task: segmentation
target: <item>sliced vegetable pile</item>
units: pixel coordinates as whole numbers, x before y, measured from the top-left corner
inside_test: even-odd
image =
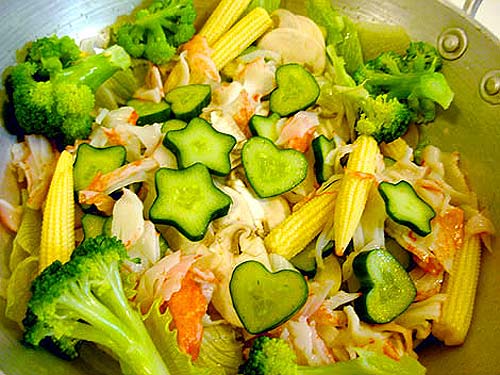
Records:
[[[11,166],[17,180],[4,186],[17,187],[13,200],[0,199],[2,224],[13,240],[4,246],[9,255],[8,270],[2,270],[0,290],[6,301],[5,316],[19,324],[27,347],[41,346],[65,359],[76,359],[85,344],[84,360],[94,367],[92,351],[103,349],[119,362],[124,374],[425,374],[414,348],[432,334],[447,345],[463,344],[471,321],[482,244],[488,246],[494,228],[482,212],[461,168],[458,153],[445,153],[429,143],[420,124],[432,122],[452,104],[453,92],[441,71],[443,63],[435,48],[426,42],[411,42],[401,27],[354,22],[334,9],[328,0],[307,0],[308,18],[280,8],[279,1],[222,0],[198,33],[194,27],[196,15],[192,0],[155,0],[124,17],[109,29],[109,46],[86,39],[79,48],[70,37],[43,37],[27,45],[23,59],[5,73],[7,126],[20,138],[12,147]]]

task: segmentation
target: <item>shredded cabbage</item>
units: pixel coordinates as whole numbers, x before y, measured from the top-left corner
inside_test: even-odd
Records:
[[[123,195],[115,204],[113,210],[111,233],[122,241],[127,248],[129,256],[134,259],[134,258],[140,262],[127,262],[128,267],[135,272],[140,273],[149,268],[160,259],[160,251],[159,234],[156,230],[154,224],[143,219],[143,203],[134,193],[127,189],[123,189]]]
[[[412,303],[406,311],[395,320],[396,323],[414,332],[417,339],[422,340],[429,336],[431,332],[431,323],[439,318],[441,311],[442,304],[446,298],[446,294],[436,294],[431,297],[422,301]]]
[[[38,135],[26,135],[24,142],[14,144],[11,149],[12,158],[11,162],[12,166],[16,169],[19,182],[26,181],[28,193],[27,205],[34,209],[40,209],[46,197],[57,159],[58,153],[51,144],[45,137]]]
[[[211,50],[203,36],[196,36],[182,46],[170,65],[156,66],[138,59],[130,70],[117,73],[96,92],[97,114],[89,139],[79,141],[67,150],[74,153],[79,142],[87,142],[96,148],[122,144],[127,150],[127,164],[109,173],[95,177],[88,189],[79,192],[79,203],[92,205],[107,215],[112,215],[111,233],[125,244],[130,260],[125,262],[124,281],[130,301],[141,311],[146,327],[172,374],[236,375],[252,336],[245,332],[233,306],[229,285],[234,267],[247,260],[256,260],[270,270],[293,268],[289,260],[267,251],[263,239],[295,210],[315,195],[325,193],[336,194],[345,175],[345,161],[352,151],[359,108],[349,100],[345,92],[359,90],[364,86],[342,87],[339,77],[350,80],[332,62],[332,55],[325,50],[325,32],[311,19],[277,7],[276,0],[253,0],[249,8],[261,5],[272,11],[273,27],[219,73],[211,57]],[[486,213],[480,211],[476,195],[470,190],[457,153],[446,153],[434,146],[421,144],[416,152],[409,144],[396,162],[384,164],[384,144],[376,162],[375,182],[407,180],[436,212],[430,235],[423,237],[388,218],[384,203],[374,183],[352,241],[353,249],[342,258],[322,254],[332,244],[334,226],[333,213],[314,240],[317,273],[307,278],[309,293],[306,304],[289,320],[268,334],[281,337],[294,349],[299,365],[315,366],[335,363],[335,374],[421,375],[426,371],[415,358],[414,346],[431,334],[432,323],[439,318],[444,295],[440,293],[443,279],[451,269],[455,250],[459,248],[465,236],[478,234],[489,249],[494,228]],[[208,83],[212,91],[211,102],[200,113],[217,131],[232,135],[237,143],[229,154],[232,170],[228,176],[214,176],[213,183],[232,199],[228,214],[212,221],[204,238],[196,242],[190,241],[172,226],[156,225],[149,221],[148,212],[156,196],[154,175],[158,168],[178,168],[177,156],[163,145],[162,123],[136,127],[137,111],[126,105],[131,96],[158,104],[172,88],[192,83]],[[20,188],[10,197],[0,196],[0,213],[13,219],[0,230],[17,232],[13,241],[2,245],[0,284],[0,296],[6,298],[5,316],[21,325],[30,295],[29,287],[37,271],[43,205],[58,155],[50,140],[36,135],[26,135],[23,141],[12,146],[11,166]],[[321,88],[320,96],[314,105],[278,122],[279,136],[275,143],[282,148],[294,147],[304,153],[308,163],[307,177],[292,190],[278,197],[258,199],[248,183],[241,160],[242,147],[252,134],[248,123],[253,114],[270,115],[269,96],[277,86],[276,72],[281,63],[300,63],[312,72]],[[359,285],[352,268],[354,258],[362,252],[384,247],[387,234],[413,255],[416,265],[409,273],[417,289],[417,297],[407,310],[391,323],[369,324],[361,320],[351,303],[360,296]],[[185,276],[194,277],[209,305],[203,309],[203,342],[196,362],[180,349],[168,304],[174,294],[180,290]],[[359,61],[354,24],[346,18],[332,11],[327,21],[322,17],[329,12],[329,0],[309,0],[311,15],[326,28],[341,26],[345,37],[344,56]],[[333,169],[334,175],[320,186],[315,175],[315,156],[309,142],[320,134],[334,140],[336,147],[323,158]],[[106,44],[109,38],[85,40],[82,47],[90,53]],[[21,188],[27,190],[27,203],[17,210],[16,198]],[[160,244],[170,249],[162,254]]]

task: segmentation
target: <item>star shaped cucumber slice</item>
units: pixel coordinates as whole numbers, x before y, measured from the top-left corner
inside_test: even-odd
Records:
[[[210,123],[200,118],[193,118],[184,129],[168,131],[165,136],[164,141],[164,145],[172,151],[176,156],[180,168],[186,168],[196,163],[202,163],[214,174],[222,176],[227,175],[231,170],[230,153],[236,143],[236,139],[231,135],[219,132],[212,127]]]
[[[157,196],[150,209],[149,216],[154,223],[172,225],[191,241],[198,241],[203,239],[211,221],[227,214],[232,202],[231,198],[215,186],[207,167],[200,163],[196,163],[187,168],[179,170],[167,168],[160,168],[155,175],[155,181]]]

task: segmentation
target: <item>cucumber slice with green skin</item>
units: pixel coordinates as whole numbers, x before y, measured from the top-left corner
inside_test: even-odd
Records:
[[[386,250],[390,252],[401,264],[407,271],[411,267],[413,263],[412,258],[410,253],[405,249],[394,239],[390,237],[385,237],[385,246]]]
[[[281,116],[275,113],[268,117],[259,115],[253,115],[250,119],[249,124],[249,128],[251,132],[254,136],[260,136],[268,139],[274,142],[278,139],[279,133],[276,125]]]
[[[389,157],[385,156],[384,155],[383,160],[384,164],[386,168],[393,166],[396,162],[395,160]]]
[[[236,143],[236,139],[232,135],[221,133],[216,130],[206,121],[200,118],[193,118],[185,128],[167,132],[163,141],[165,146],[175,154],[180,168],[186,168],[196,163],[202,163],[212,172],[217,175],[223,176],[228,174],[231,170],[231,164],[229,155]]]
[[[112,236],[112,228],[113,216],[110,216],[106,218],[104,222],[102,234],[108,236]]]
[[[329,140],[325,135],[321,135],[312,141],[312,147],[315,160],[314,166],[317,180],[320,185],[334,174],[334,166],[325,162],[328,155],[336,146],[335,142],[333,140]]]
[[[87,213],[82,216],[82,227],[84,235],[84,239],[92,238],[102,234],[102,235],[111,236],[112,234],[111,228],[112,226],[112,216],[106,217],[89,213]]]
[[[161,233],[160,232],[159,238],[160,256],[162,258],[170,251],[170,247],[167,241]]]
[[[149,212],[149,218],[154,223],[172,225],[191,241],[199,241],[204,237],[209,225],[212,220],[226,215],[232,203],[231,198],[215,186],[207,167],[199,162],[187,168],[180,170],[161,168],[155,173],[155,181],[157,196],[152,205]]]
[[[167,93],[165,97],[166,102],[170,103],[172,111],[176,119],[187,121],[198,116],[202,113],[202,109],[210,103],[211,99],[211,87],[206,84],[191,84],[189,85],[179,86]]]
[[[172,119],[165,121],[163,125],[162,124],[161,132],[163,133],[167,133],[168,131],[175,130],[179,130],[184,128],[187,126],[187,122],[177,119]]]
[[[81,143],[77,149],[73,172],[74,176],[74,190],[77,191],[83,190],[89,186],[92,180],[98,173],[105,174],[110,172],[124,165],[126,161],[126,149],[122,146],[114,146],[102,148],[97,148],[85,143]]]
[[[316,243],[317,242],[313,241],[306,246],[307,247],[289,260],[303,275],[310,277],[314,277],[317,271],[316,252]],[[333,243],[330,243],[322,252],[322,257],[325,257],[333,252]]]
[[[84,236],[84,240],[86,239],[93,238],[99,235],[103,234],[103,230],[107,217],[86,213],[81,217],[82,227]]]
[[[167,102],[162,100],[158,103],[137,99],[133,99],[128,101],[127,105],[134,108],[137,113],[139,117],[136,123],[139,127],[140,126],[157,123],[162,123],[166,121],[170,118],[171,114],[171,110],[170,106]]]
[[[276,113],[282,117],[287,117],[301,110],[306,109],[316,103],[320,93],[320,88],[314,76],[305,69],[302,65],[294,63],[282,65],[276,70],[276,76],[277,88],[271,94],[269,103],[271,112]]]
[[[417,234],[421,236],[425,236],[431,233],[431,221],[436,215],[434,209],[427,203],[423,199],[419,197],[413,187],[406,181],[402,180],[395,184],[388,182],[381,182],[378,187],[378,190],[385,203],[386,211],[389,217],[394,221],[411,229]]]
[[[292,189],[303,181],[307,175],[308,165],[306,157],[299,151],[292,149],[280,149],[271,141],[266,138],[260,137],[251,137],[244,145],[242,151],[242,162],[246,176],[250,184],[256,193],[260,198],[265,198],[279,195]]]
[[[284,269],[274,273],[267,270],[265,266],[259,262],[251,260],[239,264],[233,271],[229,285],[232,302],[236,312],[245,329],[252,334],[262,333],[277,327],[292,317],[306,302],[308,295],[308,286],[306,281],[300,273],[294,270]]]
[[[414,284],[409,275],[398,261],[386,249],[377,249],[360,253],[353,261],[353,268],[355,276],[359,279],[361,286],[360,290],[363,295],[355,301],[355,309],[362,320],[372,323],[387,323],[393,320],[407,309],[414,300],[416,295],[416,289]]]

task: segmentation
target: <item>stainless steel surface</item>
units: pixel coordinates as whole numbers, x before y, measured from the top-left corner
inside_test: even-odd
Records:
[[[456,28],[451,28],[444,31],[438,36],[437,43],[437,47],[440,54],[444,59],[449,60],[455,60],[459,58],[464,54],[467,49],[468,45],[468,40],[465,31],[460,28],[454,27]]]
[[[438,37],[443,31],[454,28],[461,28],[467,34],[468,46],[459,59],[445,62],[444,71],[456,95],[450,110],[439,114],[439,120],[428,128],[433,141],[446,150],[459,150],[469,173],[469,178],[482,202],[489,210],[498,227],[500,222],[500,207],[498,161],[500,153],[500,106],[482,100],[481,89],[494,92],[496,83],[482,80],[487,73],[500,70],[500,43],[494,36],[465,13],[439,0],[335,0],[336,6],[355,19],[400,24],[408,30],[412,38],[437,43]],[[0,43],[2,50],[0,57],[0,70],[15,61],[14,51],[33,38],[54,33],[70,35],[78,39],[84,38],[110,23],[120,14],[129,12],[138,1],[112,0],[52,0],[0,0],[0,10],[2,17],[0,24]],[[423,351],[422,360],[429,368],[428,374],[485,375],[499,374],[500,364],[500,315],[497,311],[500,307],[500,291],[497,274],[500,267],[500,245],[495,242],[496,254],[484,254],[475,318],[466,344],[457,348],[434,346]],[[73,365],[61,361],[43,352],[27,350],[19,344],[19,332],[16,327],[0,318],[0,369],[9,375],[32,375],[110,374],[117,373],[116,367],[108,368],[108,363],[98,358],[90,365],[80,361]],[[6,160],[9,154],[8,145],[14,140],[0,128],[0,169],[3,187],[9,183],[9,177],[4,177]],[[304,14],[303,1],[283,0],[284,4],[293,11]],[[197,1],[199,9],[204,13],[213,8],[213,1]],[[476,13],[481,1],[468,1],[467,12],[471,15]],[[5,266],[5,256],[0,255],[0,277]],[[0,232],[0,245],[6,239]]]
[[[96,34],[102,28],[112,23],[118,15],[129,13],[140,0],[76,0],[72,1],[60,0],[51,1],[47,0],[28,0],[24,1],[6,0],[0,0],[0,12],[1,16],[0,29],[0,34],[2,49],[0,56],[0,67],[4,67],[12,63],[15,59],[14,51],[28,41],[40,36],[53,34],[68,35],[80,39]]]
[[[475,17],[482,3],[482,0],[466,0],[463,6],[464,11],[471,17]]]
[[[482,98],[486,101],[492,104],[499,105],[500,103],[500,70],[495,70],[489,72],[484,75],[481,81],[480,88],[480,93]]]

